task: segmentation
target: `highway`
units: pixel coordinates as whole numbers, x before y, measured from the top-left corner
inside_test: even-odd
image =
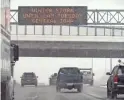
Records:
[[[98,86],[88,86],[84,85],[82,93],[77,93],[76,90],[63,90],[59,93],[56,92],[55,87],[56,86],[40,86],[36,87],[32,86],[27,86],[21,87],[20,85],[16,85],[15,88],[15,100],[109,100],[111,99],[107,99],[106,94],[106,88]],[[119,99],[116,100],[124,100],[124,96],[119,96]]]

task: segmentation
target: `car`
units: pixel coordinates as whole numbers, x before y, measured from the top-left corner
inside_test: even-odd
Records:
[[[107,82],[107,97],[113,99],[113,98],[117,98],[117,95],[122,94],[124,94],[124,64],[120,64],[116,65],[113,69],[111,73],[109,72],[105,73],[108,75],[110,75],[110,76]]]
[[[38,82],[37,80],[38,76],[36,76],[34,72],[27,72],[23,73],[23,74],[21,78],[21,86],[28,85],[33,85],[37,86]]]
[[[90,71],[88,72],[89,71],[83,73],[84,78],[83,76],[83,83],[86,84],[90,84],[92,86],[94,82],[93,77],[91,76],[93,76]]]
[[[92,86],[93,86],[94,82],[94,75],[95,75],[92,70],[92,68],[81,68],[80,70],[83,76],[83,84],[88,84]]]
[[[62,90],[60,89],[69,89],[70,90],[74,88],[75,90],[76,88],[78,92],[82,92],[83,82],[82,84],[83,79],[82,74],[81,74],[79,69],[76,67],[62,67],[64,68],[60,68],[58,73],[56,85],[56,91],[59,92]]]
[[[57,73],[55,73],[52,75],[51,76],[49,79],[49,85],[56,85],[57,75]]]

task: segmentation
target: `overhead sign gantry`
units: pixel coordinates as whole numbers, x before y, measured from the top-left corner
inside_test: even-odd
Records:
[[[85,6],[68,6],[70,7],[66,6],[47,6],[43,7],[39,6],[20,6],[18,9],[18,24],[21,25],[75,25],[73,26],[78,25],[87,25],[87,7]]]

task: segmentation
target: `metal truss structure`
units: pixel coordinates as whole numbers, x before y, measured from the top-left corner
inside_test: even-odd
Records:
[[[91,32],[90,33],[89,29],[95,29],[92,31],[94,31],[92,35],[95,36],[101,36],[101,34],[97,31],[99,30],[103,30],[103,32],[102,36],[116,36],[116,34],[119,36],[124,36],[124,10],[88,10],[87,12],[88,20],[87,18],[88,24],[84,26],[85,25],[81,26],[82,25],[78,26],[75,26],[76,30],[76,35],[82,35],[89,36]],[[22,27],[23,27],[24,32],[20,34],[27,35],[28,35],[29,31],[27,30],[31,30],[27,27],[32,27],[33,31],[31,32],[33,35],[37,35],[38,34],[39,36],[39,33],[37,33],[37,27],[40,27],[42,30],[42,32],[40,32],[40,35],[46,35],[46,31],[45,33],[46,28],[45,27],[47,26],[41,25],[40,26],[34,25],[18,25],[18,10],[11,10],[11,17],[10,19],[12,31],[14,29],[16,31],[14,32],[15,33],[11,32],[11,34],[18,34],[19,36],[19,28]],[[59,27],[59,33],[56,35],[64,35],[63,32],[63,27],[64,27],[66,26],[57,26],[58,27]],[[56,26],[53,25],[51,26],[49,26],[51,31],[49,35],[55,35],[54,32],[54,27],[56,27]],[[66,27],[68,27],[68,34],[66,35],[72,35],[71,28],[71,27],[75,27],[74,26],[67,26]],[[82,29],[80,28],[85,28],[86,31],[83,35],[82,32],[80,30]],[[106,33],[106,30],[109,30],[109,32],[107,31]]]
[[[88,18],[87,16],[88,19],[86,20],[88,21],[88,25],[124,25],[124,10],[88,10],[87,13]],[[18,17],[17,19],[18,15],[18,10],[11,10],[11,19],[10,17],[11,21],[11,24],[18,24]]]

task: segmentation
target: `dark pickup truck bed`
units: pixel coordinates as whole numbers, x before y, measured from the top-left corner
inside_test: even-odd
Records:
[[[57,87],[56,85],[57,91],[58,91],[63,88],[69,89],[70,90],[74,88],[78,90],[78,92],[81,92],[82,88],[82,74],[81,76],[80,71],[78,71],[78,69],[76,68],[64,68],[65,71],[66,69],[66,73],[62,73],[61,70],[62,70],[61,68],[58,74],[57,81]],[[73,74],[73,71],[71,72],[68,71],[71,70],[76,70],[77,70],[77,71],[75,71]]]

